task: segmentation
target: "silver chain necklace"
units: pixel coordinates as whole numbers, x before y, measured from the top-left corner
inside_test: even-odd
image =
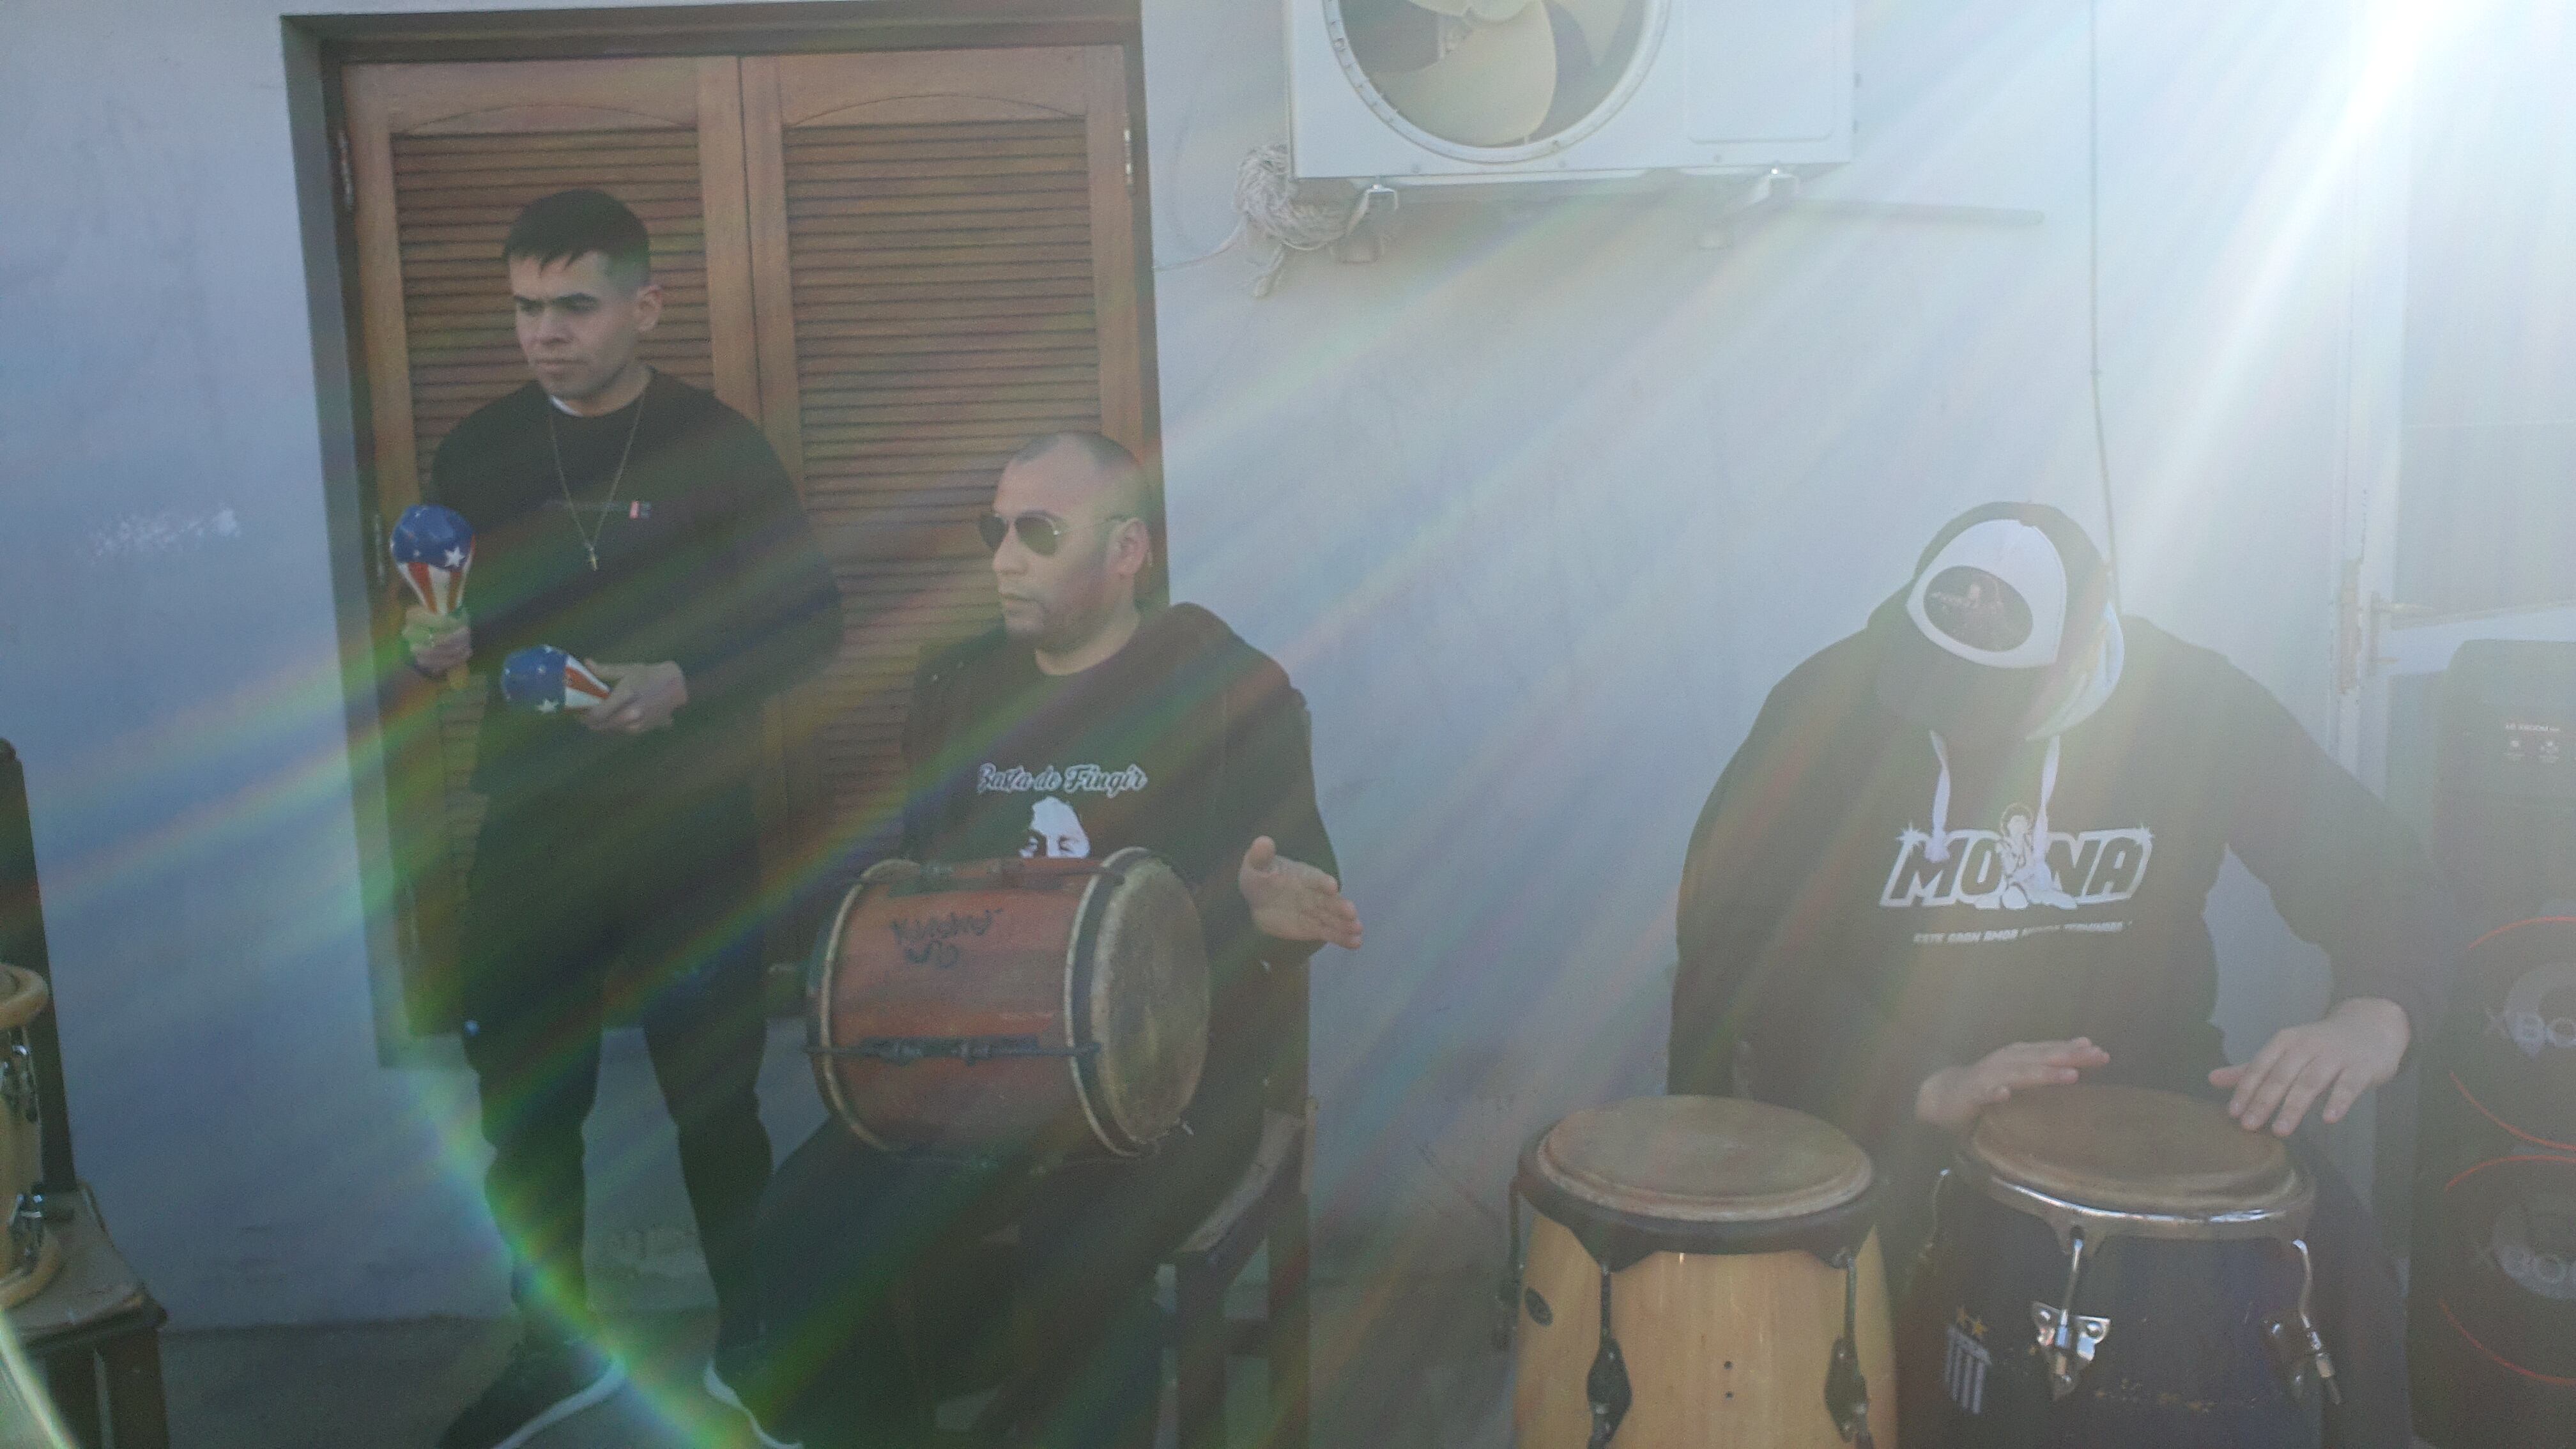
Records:
[[[555,414],[558,410],[550,399],[547,412],[550,447],[568,515],[580,539],[591,570],[597,572],[600,564],[595,545],[604,534],[640,425],[644,409],[644,393],[639,393],[634,403],[635,413],[596,527],[586,530],[580,522],[579,510],[573,498],[561,457],[559,435]]]

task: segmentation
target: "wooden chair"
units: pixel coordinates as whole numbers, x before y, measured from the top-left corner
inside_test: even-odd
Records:
[[[1224,1406],[1229,1356],[1261,1357],[1267,1364],[1269,1414],[1264,1449],[1306,1449],[1310,1416],[1309,1225],[1314,1104],[1308,1099],[1299,1113],[1267,1112],[1259,1146],[1243,1177],[1169,1260],[1175,1272],[1175,1305],[1171,1326],[1178,1367],[1176,1390],[1180,1449],[1215,1449],[1227,1442]],[[1224,1297],[1259,1247],[1268,1247],[1264,1314],[1257,1318],[1231,1318]]]
[[[55,1012],[47,1011],[29,1024],[27,1039],[41,1105],[42,1181],[37,1190],[48,1230],[61,1247],[62,1266],[46,1289],[8,1311],[7,1318],[29,1360],[41,1365],[57,1412],[84,1449],[97,1449],[109,1431],[116,1449],[166,1449],[168,1442],[157,1333],[167,1316],[109,1239],[94,1198],[75,1172]],[[51,980],[22,769],[13,748],[0,740],[0,958]]]
[[[1175,1275],[1175,1304],[1164,1325],[1177,1362],[1176,1404],[1179,1449],[1217,1449],[1228,1442],[1224,1412],[1229,1358],[1261,1358],[1267,1369],[1268,1411],[1258,1449],[1307,1449],[1311,1418],[1310,1200],[1315,1103],[1307,1094],[1309,1031],[1305,965],[1272,971],[1270,1019],[1280,1024],[1281,1049],[1266,1083],[1261,1137],[1241,1178],[1165,1260]],[[1006,1382],[978,1414],[965,1439],[972,1444],[1001,1444],[1025,1405],[1029,1380]],[[1225,1307],[1226,1294],[1260,1248],[1266,1249],[1265,1311],[1258,1317],[1232,1318]]]

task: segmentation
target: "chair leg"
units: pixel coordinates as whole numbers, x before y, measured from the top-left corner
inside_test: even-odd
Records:
[[[1176,1269],[1176,1330],[1178,1443],[1181,1449],[1219,1449],[1225,1442],[1226,1351],[1229,1332],[1223,1300],[1225,1285],[1215,1272],[1205,1266],[1185,1259]]]
[[[99,1350],[106,1380],[106,1401],[116,1449],[170,1449],[157,1331],[148,1329],[117,1338]]]
[[[46,1358],[43,1371],[55,1411],[72,1440],[83,1449],[99,1449],[103,1444],[95,1354],[83,1349]]]
[[[1267,1241],[1268,1263],[1266,1294],[1269,1413],[1273,1427],[1268,1449],[1308,1449],[1311,1413],[1309,1200],[1301,1193],[1280,1204]]]

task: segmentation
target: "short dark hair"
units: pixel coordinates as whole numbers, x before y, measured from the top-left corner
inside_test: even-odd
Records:
[[[1010,460],[1011,464],[1031,463],[1062,448],[1074,449],[1106,480],[1113,514],[1142,520],[1149,501],[1145,468],[1135,454],[1123,444],[1098,432],[1069,430],[1045,433],[1031,439]]]
[[[604,191],[585,188],[552,193],[527,205],[513,223],[501,250],[504,263],[523,258],[535,259],[541,267],[594,252],[602,254],[608,274],[622,285],[638,288],[650,279],[650,241],[644,224],[629,207]]]

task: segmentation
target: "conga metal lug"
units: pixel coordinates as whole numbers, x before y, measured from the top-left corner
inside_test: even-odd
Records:
[[[2264,1338],[2277,1370],[2293,1399],[2304,1403],[2309,1387],[2321,1385],[2329,1400],[2340,1405],[2342,1398],[2332,1358],[2312,1315],[2313,1263],[2303,1238],[2289,1242],[2301,1261],[2302,1283],[2297,1307],[2293,1315],[2264,1321]]]
[[[33,1191],[19,1194],[7,1221],[6,1234],[8,1248],[7,1271],[14,1272],[22,1269],[34,1261],[41,1252],[45,1227],[43,1203]]]
[[[1869,1390],[1857,1353],[1857,1295],[1860,1254],[1847,1250],[1837,1255],[1833,1265],[1843,1272],[1845,1286],[1844,1323],[1842,1333],[1833,1346],[1825,1386],[1825,1402],[1842,1440],[1868,1448],[1874,1444],[1869,1427]]]
[[[2053,1399],[2062,1399],[2072,1394],[2112,1326],[2108,1317],[2080,1315],[2073,1312],[2087,1248],[2084,1233],[2078,1229],[2071,1237],[2062,1308],[2035,1301],[2030,1305],[2040,1353],[2048,1364]]]
[[[1600,1279],[1600,1320],[1598,1352],[1585,1378],[1591,1428],[1587,1449],[1606,1449],[1633,1404],[1633,1389],[1613,1327],[1611,1271],[1604,1267]]]
[[[2075,1390],[2083,1372],[2091,1365],[2100,1344],[2112,1328],[2108,1317],[2069,1315],[2047,1304],[2034,1302],[2031,1306],[2039,1347],[2049,1364],[2052,1398],[2063,1399]]]
[[[40,1121],[40,1108],[32,1054],[22,1031],[11,1031],[5,1057],[0,1057],[0,1111],[31,1124]]]

